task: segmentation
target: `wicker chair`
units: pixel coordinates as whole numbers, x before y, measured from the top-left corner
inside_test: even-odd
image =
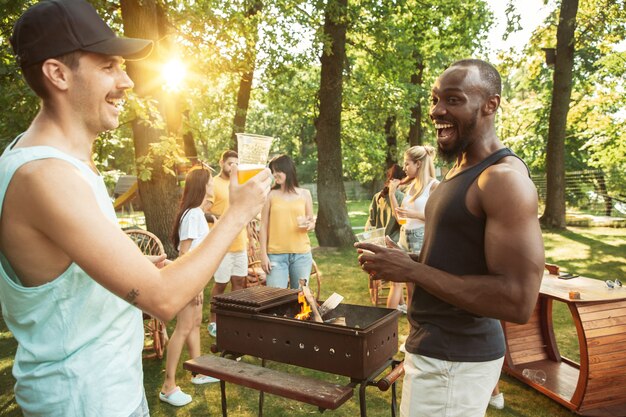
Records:
[[[165,324],[159,320],[146,313],[143,313],[144,327],[144,358],[155,358],[162,359],[166,345],[169,340]],[[151,233],[140,229],[130,229],[124,231],[135,243],[145,255],[161,255],[165,253],[164,247],[158,237]]]

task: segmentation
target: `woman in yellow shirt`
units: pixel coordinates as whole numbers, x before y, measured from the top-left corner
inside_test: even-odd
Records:
[[[299,288],[299,279],[307,279],[307,284],[311,271],[312,263],[311,246],[307,231],[314,230],[315,222],[313,217],[312,198],[308,189],[300,188],[297,180],[295,166],[290,157],[281,154],[270,161],[269,166],[275,178],[275,183],[261,212],[261,225],[260,236],[262,268],[267,273],[266,282],[267,286],[286,288],[289,286],[295,289]]]

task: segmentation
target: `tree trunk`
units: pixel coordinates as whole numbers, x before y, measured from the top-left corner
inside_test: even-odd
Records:
[[[397,133],[395,124],[396,120],[396,116],[392,115],[393,116],[388,116],[384,127],[385,131],[385,135],[387,146],[386,158],[385,161],[386,169],[389,169],[392,165],[397,163]]]
[[[237,149],[237,140],[236,133],[240,133],[245,132],[246,121],[253,81],[256,58],[256,46],[258,38],[258,22],[255,18],[252,23],[249,35],[254,40],[248,44],[250,49],[246,55],[247,62],[245,63],[248,70],[241,75],[233,124],[233,128],[232,139],[233,149]],[[255,0],[246,12],[246,22],[255,17],[262,9],[263,3],[259,0]]]
[[[422,119],[422,109],[420,100],[420,96],[418,93],[415,105],[411,109],[411,123],[409,131],[408,140],[409,146],[423,145],[423,128],[421,123]],[[417,87],[421,87],[423,82],[423,75],[424,65],[421,58],[414,52],[414,57],[416,60],[416,72],[412,74],[410,80],[411,84]]]
[[[319,206],[316,227],[316,235],[320,246],[351,246],[356,239],[350,225],[346,205],[346,196],[343,181],[342,155],[341,144],[342,75],[345,58],[345,49],[347,21],[347,0],[328,0],[325,13],[324,32],[324,37],[331,42],[330,50],[324,49],[321,58],[321,74],[319,96],[319,116],[316,121],[316,135],[315,139],[318,150],[318,200]]]
[[[152,175],[150,181],[139,181],[139,191],[145,216],[147,229],[157,235],[164,245],[169,258],[176,258],[176,250],[171,243],[170,236],[177,209],[179,190],[175,176],[165,173],[162,168],[165,161],[160,157],[155,157],[150,165],[152,169]],[[163,37],[159,31],[158,17],[163,15],[158,9],[157,0],[121,0],[122,16],[125,36],[151,39],[155,42]],[[158,59],[159,55],[155,44],[155,49],[149,58],[141,61],[131,61],[127,62],[128,73],[135,83],[134,91],[140,97],[151,97],[160,99],[161,91],[153,86],[152,80],[156,78],[155,69],[159,67]],[[136,159],[148,153],[150,144],[159,142],[164,132],[135,119],[132,123],[133,137]]]
[[[556,58],[553,79],[553,91],[549,122],[546,169],[547,173],[546,205],[541,220],[541,224],[549,228],[564,229],[566,225],[565,216],[566,212],[565,199],[565,143],[565,139],[572,86],[572,71],[574,62],[576,17],[578,6],[578,0],[562,0],[557,35]]]

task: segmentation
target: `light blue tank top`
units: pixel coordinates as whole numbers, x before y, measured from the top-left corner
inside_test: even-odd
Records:
[[[17,381],[15,388],[16,399],[25,416],[101,417],[128,416],[139,406],[143,396],[143,376],[141,358],[143,343],[143,324],[141,311],[110,292],[94,281],[74,262],[57,279],[37,287],[23,287],[4,255],[0,252],[0,299],[4,320],[18,342],[13,369],[13,374]],[[54,148],[45,146],[11,149],[14,143],[0,156],[0,211],[9,184],[16,170],[24,164],[37,159],[54,158],[66,161],[76,167],[91,186],[101,209],[110,220],[116,222],[115,214],[103,180],[84,163]]]

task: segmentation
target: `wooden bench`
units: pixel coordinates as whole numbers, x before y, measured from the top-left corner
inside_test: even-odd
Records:
[[[197,373],[214,377],[220,379],[222,399],[222,416],[227,417],[227,410],[225,392],[225,382],[233,383],[267,393],[280,396],[316,406],[322,411],[327,409],[332,410],[336,409],[352,397],[354,385],[338,385],[307,376],[295,375],[243,362],[212,355],[206,355],[184,362],[184,369]],[[263,398],[261,394],[259,401],[259,416],[262,416]]]

